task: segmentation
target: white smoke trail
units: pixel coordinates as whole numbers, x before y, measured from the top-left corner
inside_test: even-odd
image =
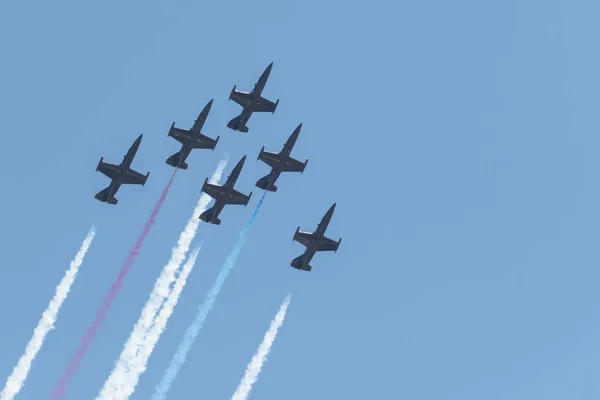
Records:
[[[189,258],[176,281],[172,290],[156,318],[152,327],[147,334],[135,360],[133,361],[127,374],[123,390],[117,394],[116,400],[128,399],[134,392],[140,377],[146,370],[148,361],[161,335],[166,328],[167,323],[174,310],[189,275],[194,265],[201,247],[197,247]]]
[[[0,400],[12,400],[17,393],[21,390],[31,368],[32,363],[42,346],[46,336],[50,330],[54,329],[54,324],[61,306],[65,300],[76,277],[78,271],[83,262],[85,256],[96,234],[96,227],[92,226],[75,257],[72,261],[62,280],[56,288],[55,295],[49,303],[48,307],[43,313],[42,317],[34,331],[33,335],[28,344],[25,351],[14,368],[12,373],[8,378],[4,388],[0,394]]]
[[[246,400],[252,388],[252,385],[256,382],[259,375],[277,335],[278,329],[282,326],[288,306],[291,300],[292,295],[288,294],[271,324],[265,336],[256,353],[248,365],[244,376],[240,382],[231,400]]]
[[[207,209],[211,199],[207,194],[202,193],[190,219],[181,234],[176,245],[172,250],[171,258],[156,281],[149,299],[143,309],[140,317],[133,329],[114,368],[100,392],[96,400],[112,400],[116,398],[117,393],[121,391],[125,381],[125,377],[143,342],[144,338],[151,326],[163,302],[169,294],[170,286],[175,279],[175,275],[182,263],[196,234],[200,222],[199,215]],[[210,180],[211,183],[218,183],[226,166],[228,159],[224,158],[218,165]]]
[[[264,191],[263,195],[244,229],[239,234],[238,239],[234,245],[232,250],[222,267],[212,287],[207,294],[204,301],[198,308],[197,314],[193,321],[187,329],[160,382],[156,387],[152,400],[166,400],[168,393],[178,374],[186,360],[188,355],[210,312],[228,276],[235,265],[241,251],[245,243],[253,223],[260,209],[266,195],[267,191]]]

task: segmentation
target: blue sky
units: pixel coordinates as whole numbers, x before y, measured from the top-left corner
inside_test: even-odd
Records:
[[[203,131],[221,138],[215,151],[197,151],[189,157],[190,168],[177,174],[171,193],[139,257],[69,391],[68,399],[92,399],[103,385],[200,194],[201,184],[227,152],[231,156],[226,174],[243,155],[249,156],[236,188],[256,193],[248,207],[226,207],[221,226],[201,225],[197,239],[205,244],[169,325],[154,352],[133,398],[148,399],[260,196],[254,182],[269,171],[265,164],[255,161],[261,146],[277,152],[300,121],[304,127],[292,155],[310,161],[304,174],[283,174],[277,193],[268,195],[242,252],[169,396],[174,399],[230,398],[286,293],[294,292],[286,321],[250,398],[323,399],[592,399],[600,395],[597,373],[600,361],[597,240],[600,234],[600,186],[597,179],[600,120],[599,4],[590,0],[481,2],[473,0],[404,2],[236,1],[225,2],[145,1],[89,3],[72,1],[0,3],[0,128],[4,137],[0,152],[2,266],[0,376],[8,377],[61,278],[91,225],[98,225],[98,233],[56,324],[34,364],[20,399],[47,399],[173,170],[163,162],[179,148],[167,135],[169,125],[189,126],[209,99],[216,99]],[[145,187],[122,187],[116,208],[96,201],[92,196],[109,182],[95,170],[99,157],[117,163],[140,132],[145,137],[132,167],[152,173]],[[275,114],[253,115],[248,135],[234,132],[224,126],[241,108],[227,100],[233,85],[248,91],[270,61],[275,63],[264,96],[281,102]],[[327,234],[344,240],[337,254],[317,254],[310,274],[291,269],[288,262],[303,251],[291,238],[297,226],[311,231],[333,201],[338,204]]]

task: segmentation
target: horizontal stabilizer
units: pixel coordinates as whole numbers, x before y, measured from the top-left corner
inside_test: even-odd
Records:
[[[256,182],[255,186],[259,187],[259,188],[264,190],[273,192],[277,192],[278,188],[277,186],[271,183],[272,184],[269,183],[270,179],[270,175],[267,175]]]
[[[201,213],[200,218],[201,220],[210,224],[219,225],[221,224],[221,220],[217,217],[213,217],[214,210],[215,209],[211,208]]]
[[[178,164],[180,160],[180,154],[179,152],[169,157],[166,161],[167,164],[173,167],[181,169],[188,169],[188,164],[184,162],[182,162],[180,166]]]
[[[305,256],[304,254],[297,257],[291,261],[290,266],[299,270],[307,271],[311,271],[313,267],[308,264],[304,265]]]
[[[110,204],[115,205],[119,202],[118,201],[115,197],[113,197],[107,200],[109,188],[107,188],[97,193],[94,197],[98,200],[102,202]]]
[[[235,131],[246,133],[248,132],[248,127],[246,126],[241,124],[241,116],[237,116],[231,120],[227,123],[227,127],[234,130]]]

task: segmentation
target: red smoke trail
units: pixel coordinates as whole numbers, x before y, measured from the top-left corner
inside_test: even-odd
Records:
[[[69,383],[77,371],[92,341],[110,309],[115,298],[129,270],[134,263],[142,245],[145,239],[149,233],[165,200],[177,170],[173,174],[168,184],[163,191],[148,220],[145,225],[134,246],[127,257],[120,271],[118,276],[105,296],[102,303],[97,312],[95,319],[89,327],[82,338],[79,346],[72,357],[61,378],[55,387],[51,396],[52,400],[62,399],[65,396]]]

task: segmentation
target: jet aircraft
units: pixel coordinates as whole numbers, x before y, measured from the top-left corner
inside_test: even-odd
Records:
[[[317,251],[332,251],[336,252],[342,240],[341,238],[336,242],[331,239],[324,236],[327,227],[333,214],[336,204],[335,202],[327,212],[318,225],[316,230],[312,233],[300,231],[300,227],[298,227],[294,235],[293,240],[298,242],[307,248],[305,252],[290,263],[291,266],[299,270],[307,271],[311,271],[312,268],[309,263]]]
[[[180,169],[187,169],[188,165],[185,161],[193,149],[209,149],[214,150],[219,140],[219,136],[215,139],[210,138],[202,134],[201,130],[205,122],[214,100],[211,99],[201,112],[195,121],[191,129],[188,130],[175,127],[175,123],[174,121],[167,135],[182,143],[181,150],[169,157],[166,161],[167,164]]]
[[[249,195],[245,195],[234,189],[234,186],[238,178],[247,156],[244,156],[233,169],[224,185],[221,186],[208,183],[208,179],[207,177],[201,190],[216,200],[215,201],[214,206],[200,214],[200,219],[210,224],[220,225],[221,221],[218,216],[223,209],[225,205],[229,204],[240,205],[247,205],[252,195],[251,191]]]
[[[262,74],[251,92],[247,93],[248,92],[237,91],[235,84],[230,94],[229,99],[240,105],[243,109],[239,116],[235,117],[227,123],[228,127],[236,131],[247,133],[249,128],[246,125],[253,112],[269,112],[274,113],[279,103],[279,99],[274,103],[262,97],[261,95],[267,81],[273,65],[273,63],[271,63]]]
[[[276,192],[278,188],[275,183],[282,171],[283,172],[303,172],[308,162],[308,159],[303,163],[291,157],[290,154],[302,128],[302,124],[300,124],[288,139],[279,153],[273,153],[264,150],[266,146],[263,146],[259,154],[258,159],[264,162],[272,168],[270,173],[257,181],[256,186],[264,190]]]
[[[150,173],[149,171],[145,176],[135,171],[130,168],[132,162],[140,145],[143,135],[140,135],[129,149],[122,162],[118,165],[103,162],[103,157],[101,157],[96,170],[108,177],[112,180],[109,186],[95,195],[96,199],[102,202],[115,205],[119,202],[114,196],[122,184],[129,184],[144,185]]]

